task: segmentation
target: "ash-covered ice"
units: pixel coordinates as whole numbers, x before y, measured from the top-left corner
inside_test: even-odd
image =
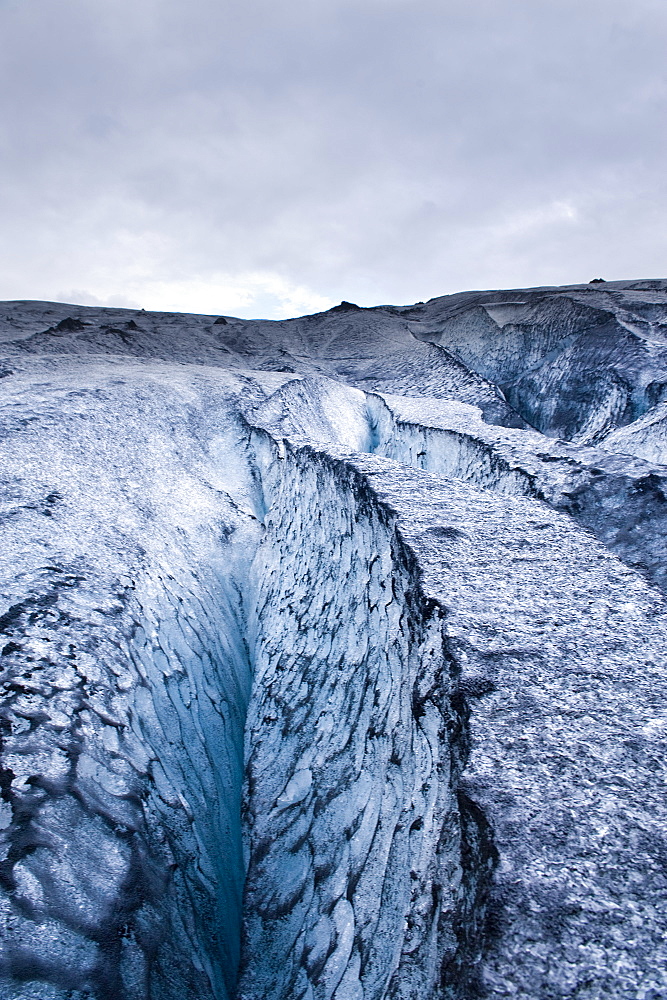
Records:
[[[0,997],[4,1000],[557,1000],[657,1000],[667,996],[667,614],[667,280],[456,294],[413,306],[360,309],[347,302],[325,313],[280,322],[19,302],[0,303],[0,684]]]

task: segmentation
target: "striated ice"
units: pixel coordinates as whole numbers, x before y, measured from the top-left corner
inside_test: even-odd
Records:
[[[279,323],[13,302],[0,311],[1,366],[0,545],[0,996],[5,1000],[466,1000],[484,997],[656,1000],[667,992],[666,781],[667,630],[665,408],[667,397],[667,282],[654,281],[454,295],[403,308],[350,306]]]
[[[332,912],[332,920],[335,932],[335,947],[325,964],[320,977],[323,989],[323,995],[328,1000],[334,995],[344,973],[348,966],[354,941],[354,911],[350,903],[345,899],[339,899]],[[349,995],[349,985],[345,991],[345,995]],[[358,983],[358,968],[357,973],[356,979]]]
[[[276,802],[276,806],[281,809],[302,802],[306,797],[310,791],[312,785],[313,775],[309,768],[296,771],[286,786],[283,792],[278,798]]]

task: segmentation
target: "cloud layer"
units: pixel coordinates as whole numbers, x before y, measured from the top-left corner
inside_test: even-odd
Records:
[[[270,4],[264,0],[61,0],[0,0],[1,298],[48,298],[275,317],[322,309],[344,297],[364,304],[411,301],[462,289],[663,275],[667,250],[666,75],[667,8],[662,0],[529,0],[295,0]]]

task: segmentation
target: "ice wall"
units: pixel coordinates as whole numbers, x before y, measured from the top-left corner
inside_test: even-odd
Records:
[[[7,1000],[208,1000],[228,1000],[236,982],[243,873],[240,827],[244,718],[251,682],[241,591],[260,528],[249,510],[242,509],[242,461],[234,462],[236,439],[225,408],[226,384],[186,385],[163,371],[95,372],[87,370],[72,390],[71,375],[43,374],[28,421],[4,424],[3,472],[10,497],[2,506],[3,641],[0,678],[2,743],[0,830],[0,995]],[[26,413],[21,384],[15,383],[17,405]],[[218,489],[223,464],[225,485],[237,498]]]
[[[444,609],[421,593],[419,566],[397,530],[396,515],[375,497],[369,483],[343,461],[308,447],[298,449],[255,433],[254,445],[264,487],[266,532],[251,569],[257,604],[250,623],[256,675],[247,723],[245,820],[248,869],[244,906],[244,944],[239,996],[247,1000],[258,997],[351,1000],[428,996],[459,997],[465,995],[469,959],[479,946],[477,922],[492,856],[474,808],[456,794],[467,749],[464,712],[457,683],[457,669],[447,650],[443,632]]]
[[[638,568],[663,589],[667,588],[667,568],[663,557],[667,543],[667,476],[663,470],[626,455],[619,457],[599,448],[575,448],[566,442],[551,441],[532,431],[496,427],[483,422],[479,409],[453,401],[403,399],[389,395],[368,394],[368,417],[371,428],[371,452],[392,458],[406,465],[461,480],[496,493],[533,498],[571,516],[632,567]],[[612,447],[622,448],[626,432],[620,430],[611,435]]]
[[[1,918],[4,932],[0,956],[4,999],[80,997],[144,1000],[147,996],[222,1000],[232,994],[238,957],[238,933],[243,875],[239,829],[243,723],[250,682],[249,666],[239,622],[239,602],[227,584],[204,567],[187,566],[187,553],[172,545],[167,566],[153,564],[144,581],[104,579],[96,574],[46,566],[31,587],[31,598],[12,606],[3,623],[12,636],[5,649],[3,728],[3,845]]]
[[[523,495],[536,496],[534,479],[529,472],[520,468],[476,432],[476,425],[483,425],[480,411],[476,408],[455,403],[436,405],[440,418],[445,417],[445,422],[439,426],[430,426],[426,415],[423,423],[402,419],[391,409],[391,403],[378,394],[368,394],[367,403],[372,442],[371,451],[410,466],[468,482],[480,487],[511,495]],[[451,421],[451,426],[446,426],[447,415]],[[466,418],[470,426],[466,427]]]

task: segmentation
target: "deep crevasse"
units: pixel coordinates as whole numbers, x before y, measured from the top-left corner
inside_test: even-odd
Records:
[[[4,600],[2,666],[2,802],[0,812],[0,994],[4,1000],[214,1000],[227,1000],[234,990],[238,957],[243,866],[239,818],[243,765],[243,729],[251,679],[239,589],[260,530],[252,515],[219,488],[223,453],[227,486],[244,476],[229,457],[228,383],[183,383],[158,367],[136,371],[87,371],[76,392],[52,374],[43,380],[36,413],[3,441],[4,474],[12,484],[11,502],[3,505],[3,570]]]
[[[477,968],[490,988],[530,999],[556,988],[599,1000],[614,986],[589,941],[589,901],[616,914],[649,905],[652,836],[636,850],[624,835],[647,829],[660,809],[647,756],[637,786],[615,785],[618,749],[659,732],[651,701],[661,689],[658,607],[644,584],[562,516],[515,493],[507,447],[522,435],[478,426],[477,433],[504,435],[499,466],[464,451],[444,452],[452,479],[413,470],[388,457],[359,454],[373,443],[364,394],[311,379],[265,396],[250,379],[235,387],[229,404],[218,381],[177,380],[160,372],[157,388],[142,375],[126,406],[106,407],[101,391],[58,395],[30,452],[31,421],[17,432],[17,461],[36,470],[4,522],[19,552],[29,534],[36,555],[17,580],[6,657],[5,806],[6,892],[2,897],[6,996],[12,1000],[226,999],[234,989],[243,875],[240,822],[243,719],[253,660],[258,672],[247,728],[247,883],[241,995],[353,997],[464,996]],[[625,933],[599,925],[605,952],[647,981],[660,950],[655,919],[631,939],[632,914],[624,912]],[[483,816],[466,795],[485,806],[501,856],[491,900],[500,933],[477,965],[493,850]],[[322,446],[279,440],[290,397]],[[272,436],[236,420],[240,392],[264,403]],[[592,838],[604,835],[606,853],[627,876],[621,890],[585,852]],[[458,780],[467,751],[466,710],[450,653],[464,666],[463,689],[478,702],[470,720],[473,750],[459,793]],[[414,430],[418,461],[444,457],[430,446],[438,430]],[[640,648],[645,659],[624,696],[628,668]],[[598,835],[609,808],[624,819]],[[125,415],[132,405],[142,414],[135,426]],[[540,753],[521,750],[526,732]],[[59,462],[58,495],[48,476]]]
[[[398,535],[390,512],[343,460],[275,442],[230,420],[223,400],[204,383],[205,404],[159,372],[158,390],[141,372],[123,391],[155,429],[147,449],[140,426],[124,420],[122,408],[106,409],[102,388],[62,397],[57,381],[45,405],[67,416],[38,418],[39,437],[16,440],[25,496],[5,525],[5,540],[18,551],[29,536],[35,555],[19,576],[4,630],[10,641],[4,648],[3,889],[0,914],[4,929],[0,966],[6,1000],[207,1000],[227,1000],[235,991],[243,880],[240,821],[244,720],[255,647],[261,685],[265,652],[281,638],[287,658],[310,674],[290,681],[315,693],[310,654],[321,681],[340,680],[319,695],[334,702],[326,718],[294,705],[299,737],[322,724],[321,759],[286,772],[295,741],[278,746],[269,720],[266,733],[250,730],[250,766],[272,780],[283,754],[286,771],[276,794],[311,802],[327,803],[311,825],[319,887],[304,918],[309,937],[306,956],[272,939],[271,950],[255,944],[245,954],[273,961],[276,970],[305,961],[301,975],[326,983],[314,990],[354,996],[357,969],[371,996],[399,995],[406,982],[436,983],[443,963],[460,979],[474,944],[476,820],[465,800],[462,819],[472,849],[461,843],[455,785],[465,744],[461,731],[463,707],[451,702],[455,669],[442,649],[441,608],[419,597],[418,566]],[[271,904],[272,881],[283,879],[281,842],[268,854],[268,882],[245,894],[249,927]],[[288,610],[289,573],[279,568],[283,556],[312,601],[302,621]],[[325,731],[338,711],[360,723],[346,750],[334,753],[338,730]],[[47,488],[49,462],[63,468],[58,496]],[[80,445],[81,414],[86,416],[87,447]],[[257,973],[246,960],[244,979]],[[255,784],[263,800],[274,793]]]
[[[265,535],[250,572],[257,596],[250,627],[255,656],[255,677],[246,730],[246,791],[244,812],[248,858],[244,913],[244,954],[239,990],[241,997],[371,1000],[422,995],[462,996],[467,984],[467,963],[479,945],[479,907],[493,853],[478,849],[484,835],[475,809],[456,795],[466,751],[464,709],[458,693],[457,669],[446,649],[441,606],[421,594],[419,565],[397,531],[396,516],[376,499],[368,483],[346,463],[310,448],[295,449],[260,432],[252,436],[266,497]]]
[[[11,809],[4,831],[8,851],[3,866],[3,998],[50,1000],[63,997],[138,1000],[152,997],[226,1000],[234,992],[243,874],[239,825],[243,726],[250,685],[250,671],[233,588],[207,566],[189,567],[187,547],[172,546],[167,567],[152,563],[145,578],[114,594],[115,581],[87,571],[86,578],[52,568],[43,577],[43,600],[15,607],[15,639],[22,662],[5,677],[13,692],[4,707],[5,787]]]

